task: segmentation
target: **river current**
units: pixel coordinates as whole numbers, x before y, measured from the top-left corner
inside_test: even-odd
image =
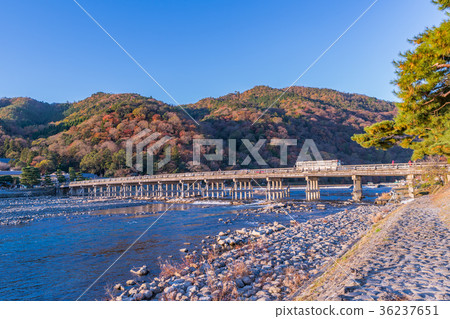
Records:
[[[178,260],[184,255],[179,250],[183,248],[201,251],[201,240],[208,235],[212,236],[222,231],[256,227],[263,223],[279,222],[285,224],[289,223],[290,217],[283,214],[243,214],[242,211],[254,207],[262,207],[257,203],[263,198],[256,198],[254,203],[237,206],[215,201],[201,201],[191,204],[170,204],[157,202],[141,206],[101,210],[85,214],[67,214],[34,220],[30,222],[17,225],[0,225],[0,300],[75,300],[115,261],[113,265],[80,300],[102,300],[106,298],[106,290],[116,283],[123,283],[134,276],[130,273],[130,268],[148,265],[151,277],[159,274],[159,261],[169,259]],[[346,208],[342,205],[327,205],[327,209],[323,210],[314,208],[311,212],[299,212],[293,217],[300,222],[310,219],[323,217]],[[321,201],[333,200],[342,201],[351,198],[351,190],[347,188],[328,188],[321,190]],[[365,201],[373,201],[377,193],[386,192],[389,188],[364,188]],[[291,199],[305,199],[305,194],[303,189],[291,189]],[[118,258],[147,228],[148,230],[137,243],[130,248],[122,258]],[[44,204],[39,213],[46,209]]]

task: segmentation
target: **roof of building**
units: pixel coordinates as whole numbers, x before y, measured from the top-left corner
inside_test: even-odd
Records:
[[[22,174],[22,171],[0,171],[0,176],[4,176],[8,175],[13,176],[18,176]]]

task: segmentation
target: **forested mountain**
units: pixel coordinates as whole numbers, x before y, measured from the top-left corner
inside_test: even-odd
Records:
[[[30,98],[0,98],[0,128],[8,135],[27,137],[45,129],[49,124],[51,122],[60,120],[64,118],[64,113],[68,108],[70,104],[51,104],[43,102],[40,102]]]
[[[398,161],[408,161],[410,153],[396,148],[391,152],[383,152],[375,150],[364,150],[350,139],[352,135],[371,123],[390,118],[394,116],[392,103],[357,94],[349,94],[327,89],[323,89],[300,87],[293,87],[279,99],[284,90],[263,86],[259,86],[242,93],[237,92],[218,98],[206,98],[190,106],[198,112],[197,116],[202,119],[202,130],[205,135],[223,139],[234,138],[239,139],[246,138],[254,141],[260,138],[272,139],[277,138],[290,138],[299,140],[298,149],[292,148],[289,157],[289,165],[293,165],[302,145],[304,139],[314,139],[324,159],[339,159],[346,163],[368,163]],[[260,152],[270,165],[276,167],[278,162],[277,148],[266,147]],[[245,149],[241,147],[241,156],[246,157]],[[265,112],[270,105],[272,107]]]
[[[279,147],[269,145],[269,140],[276,138],[298,139],[298,147],[289,147],[289,166],[293,165],[305,139],[314,139],[324,159],[339,159],[347,163],[365,163],[399,161],[409,161],[410,152],[400,149],[394,149],[387,152],[363,148],[350,139],[353,134],[362,132],[364,127],[383,120],[392,119],[394,115],[392,103],[357,94],[349,94],[327,89],[293,87],[279,99],[283,90],[259,86],[241,93],[237,92],[218,98],[205,98],[196,103],[183,106],[200,123],[199,127],[178,107],[136,94],[115,94],[97,93],[82,101],[70,104],[49,104],[21,98],[0,100],[0,135],[0,157],[14,158],[14,166],[22,167],[29,164],[40,168],[42,172],[51,172],[58,168],[66,170],[70,167],[84,171],[107,176],[133,174],[133,169],[125,167],[125,141],[145,128],[172,137],[168,144],[172,145],[172,161],[161,170],[168,172],[174,172],[207,169],[238,169],[243,160],[249,153],[239,140],[248,139],[254,143],[259,139],[268,139],[259,152],[270,167],[279,167]],[[237,165],[229,166],[227,159],[227,142],[225,142],[225,160],[220,162],[204,162],[202,167],[194,167],[192,162],[193,138],[237,139]],[[248,167],[257,167],[253,161]]]

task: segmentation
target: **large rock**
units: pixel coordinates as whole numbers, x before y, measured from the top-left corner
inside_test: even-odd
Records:
[[[153,292],[149,290],[144,290],[135,295],[135,299],[136,301],[145,300],[150,300],[153,296]]]
[[[125,290],[124,287],[120,284],[116,284],[114,287],[115,290],[119,290],[120,291]]]
[[[131,269],[130,272],[136,275],[140,276],[144,276],[148,274],[149,272],[146,266],[145,265],[141,267],[136,270],[137,269]]]
[[[126,283],[126,285],[131,286],[135,285],[137,283],[133,280],[127,280]]]
[[[242,279],[243,283],[246,285],[250,285],[252,282],[251,278],[247,276],[244,276]]]
[[[238,277],[235,281],[237,287],[240,288],[244,287],[245,285],[245,283],[239,278]]]

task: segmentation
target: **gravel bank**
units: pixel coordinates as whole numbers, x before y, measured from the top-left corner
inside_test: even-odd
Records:
[[[371,234],[364,238],[358,248],[343,260],[331,271],[300,295],[300,299],[325,300],[450,300],[450,231],[439,216],[439,209],[435,207],[429,196],[418,199],[395,212],[384,221],[374,227]]]
[[[376,219],[388,214],[395,206],[383,208],[380,214],[380,207],[370,205],[361,205],[351,210],[343,209],[335,214],[301,223],[292,220],[291,224],[284,226],[275,222],[253,229],[241,229],[234,232],[223,232],[213,237],[204,238],[202,251],[187,253],[184,261],[180,264],[161,262],[161,275],[156,278],[147,278],[146,267],[131,270],[135,277],[124,284],[115,285],[112,298],[116,300],[284,300],[291,299],[300,286],[305,285],[325,271],[334,261],[345,253],[353,244],[371,228]]]
[[[59,216],[79,215],[105,209],[145,205],[151,202],[139,200],[116,200],[106,199],[90,200],[77,197],[65,197],[44,196],[40,197],[20,198],[0,199],[0,225],[15,225],[29,222],[43,218]]]

